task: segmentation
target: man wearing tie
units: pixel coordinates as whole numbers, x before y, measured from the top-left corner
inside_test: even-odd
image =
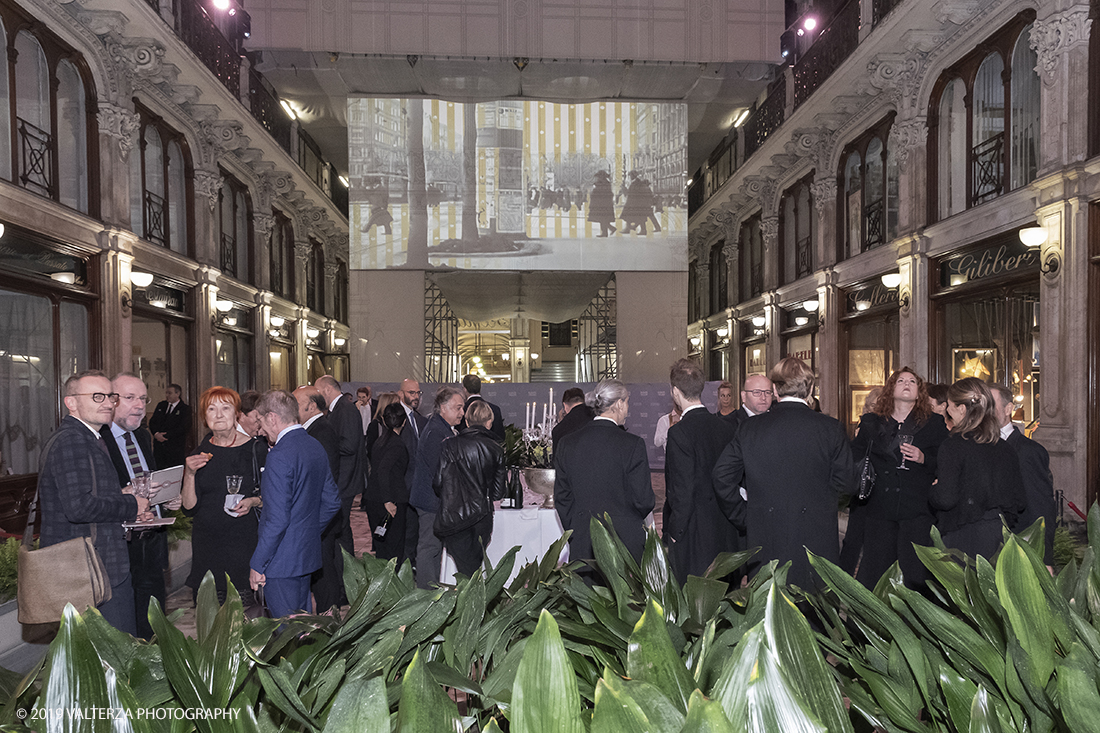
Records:
[[[401,431],[400,437],[406,448],[409,458],[405,476],[406,488],[411,494],[420,435],[429,420],[417,411],[421,401],[422,391],[418,382],[407,378],[401,382],[398,394],[407,417],[406,427]],[[417,550],[419,531],[419,517],[415,509],[410,504],[406,519],[406,541],[405,554],[415,568],[417,561]]]
[[[154,458],[159,468],[167,468],[183,464],[187,451],[187,440],[191,425],[191,408],[181,401],[182,389],[178,384],[170,384],[166,389],[166,399],[158,404],[149,420],[149,427],[154,439]]]
[[[112,380],[111,390],[119,395],[112,422],[99,429],[117,474],[119,485],[123,487],[130,485],[135,474],[156,469],[153,453],[152,438],[148,430],[141,428],[148,401],[146,385],[133,373],[121,373]],[[149,640],[153,633],[148,620],[149,598],[157,597],[162,609],[166,608],[166,590],[164,573],[168,563],[167,529],[163,527],[131,530],[128,545],[138,636]],[[150,508],[159,517],[159,506]]]

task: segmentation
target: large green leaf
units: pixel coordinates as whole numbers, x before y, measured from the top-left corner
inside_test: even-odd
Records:
[[[483,573],[479,570],[474,572],[473,576],[460,584],[456,603],[457,617],[445,633],[453,648],[453,665],[461,674],[468,674],[479,642],[479,634],[486,609],[486,587]]]
[[[969,729],[970,723],[971,706],[977,691],[977,686],[973,681],[962,676],[956,670],[945,664],[939,671],[939,680],[948,708],[951,720],[955,730],[964,731]]]
[[[516,674],[509,717],[511,733],[584,733],[585,729],[580,716],[580,701],[575,674],[567,656],[555,620],[545,608],[540,614],[536,630],[528,641]]]
[[[775,654],[790,683],[818,721],[822,722],[831,733],[851,732],[853,729],[831,669],[826,662],[808,622],[782,590],[774,583],[769,594],[764,628],[769,647]]]
[[[632,585],[629,578],[627,561],[629,554],[617,536],[612,534],[598,518],[592,517],[590,521],[590,530],[594,556],[599,571],[609,583],[617,605],[620,616],[624,615],[625,610],[634,599]]]
[[[116,717],[112,722],[111,733],[149,733],[152,727],[147,711],[148,707],[139,705],[131,689],[115,674],[115,669],[106,666],[105,673],[107,692],[107,705]]]
[[[682,727],[685,718],[683,713],[679,711],[666,694],[648,682],[637,680],[623,679],[616,677],[617,682],[623,692],[635,701],[653,727],[654,731],[674,731]],[[605,681],[614,676],[611,671],[605,669],[604,676]]]
[[[38,729],[53,733],[105,733],[110,730],[110,721],[76,715],[77,711],[109,708],[107,685],[101,661],[89,639],[84,622],[71,604],[67,603],[57,637],[50,644],[43,685],[37,712],[45,714],[45,724]]]
[[[401,645],[396,655],[398,659],[437,633],[450,616],[454,608],[456,600],[456,592],[452,590],[439,590],[434,592],[430,604],[424,612],[407,630]]]
[[[641,566],[642,579],[647,593],[656,599],[664,610],[668,619],[673,620],[679,618],[683,600],[683,594],[671,567],[667,553],[655,530],[651,528],[647,530]]]
[[[717,614],[722,600],[725,596],[729,589],[728,583],[713,579],[689,575],[684,585],[683,592],[687,614],[696,631],[705,627],[708,621]]]
[[[317,720],[312,714],[307,704],[302,700],[294,686],[286,669],[279,667],[257,667],[257,671],[265,692],[270,700],[283,714],[305,726],[312,731],[318,731],[320,727]]]
[[[735,733],[735,730],[726,717],[720,704],[716,701],[706,699],[699,690],[694,690],[691,696],[686,719],[680,733]]]
[[[1032,680],[1038,687],[1044,687],[1054,670],[1054,619],[1032,565],[1014,535],[1009,537],[1001,552],[996,568],[996,582],[1007,618],[1021,646],[1029,657]]]
[[[184,636],[180,631],[170,624],[160,610],[159,602],[154,597],[150,602],[153,608],[150,613],[150,622],[162,653],[165,673],[178,698],[181,707],[211,709],[217,707],[209,689],[209,680],[203,678],[201,672],[201,658],[203,653],[195,641]],[[203,733],[215,733],[211,721],[205,718],[199,717],[193,723]]]
[[[683,663],[670,638],[664,619],[664,610],[651,598],[648,602],[645,611],[635,627],[629,641],[627,657],[627,676],[632,679],[646,681],[663,691],[682,712],[686,712],[691,693],[696,688],[694,679]]]
[[[595,689],[595,701],[592,720],[592,733],[659,733],[660,729],[654,726],[634,699],[626,693],[616,675],[606,675],[597,682]]]
[[[1088,652],[1079,644],[1074,644],[1069,653],[1060,663],[1057,670],[1057,692],[1062,713],[1070,730],[1077,731],[1093,730],[1100,719],[1100,696],[1097,689],[1097,664]]]
[[[414,655],[401,684],[401,695],[398,713],[397,733],[460,733],[463,729],[456,705],[430,676],[427,671],[419,649]]]
[[[381,677],[374,677],[367,680],[348,680],[343,684],[334,701],[323,730],[324,733],[390,733],[390,717],[385,684]]]
[[[703,575],[707,578],[721,580],[733,573],[747,562],[753,556],[759,552],[761,548],[757,547],[748,550],[731,553],[727,552],[719,553]]]
[[[979,686],[972,703],[969,733],[1003,733],[985,686]]]

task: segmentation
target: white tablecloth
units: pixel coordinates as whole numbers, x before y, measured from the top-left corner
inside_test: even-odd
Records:
[[[510,581],[526,563],[541,561],[553,542],[562,536],[563,530],[555,509],[540,509],[532,506],[520,510],[504,509],[495,511],[492,536],[486,551],[489,561],[495,567],[503,556],[514,546],[519,546]],[[452,585],[455,581],[455,564],[444,550],[442,565],[442,582]],[[562,552],[560,562],[568,561],[568,546]]]

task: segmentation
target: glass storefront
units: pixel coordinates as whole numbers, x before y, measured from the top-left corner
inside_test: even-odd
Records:
[[[148,410],[150,414],[163,395],[168,384],[178,384],[184,388],[183,400],[189,404],[194,401],[189,392],[188,346],[190,342],[189,332],[190,320],[186,315],[186,292],[156,281],[147,288],[134,290],[132,323],[132,370],[147,386],[150,399]]]
[[[842,365],[845,375],[842,384],[842,400],[844,419],[850,434],[854,434],[867,398],[874,389],[883,386],[890,374],[901,366],[898,361],[900,335],[898,309],[898,292],[896,288],[887,288],[877,278],[857,285],[844,291],[845,312],[842,323],[846,356],[842,354]]]
[[[215,384],[233,389],[240,393],[253,388],[255,383],[252,350],[252,333],[250,327],[253,312],[239,307],[235,307],[220,316],[214,333],[215,347]]]

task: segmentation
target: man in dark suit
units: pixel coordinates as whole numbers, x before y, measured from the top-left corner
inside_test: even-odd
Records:
[[[748,418],[767,412],[771,407],[773,400],[773,386],[768,377],[762,374],[757,374],[746,377],[740,394],[742,403],[739,408],[721,417],[732,424],[735,428]]]
[[[111,423],[117,396],[112,390],[110,380],[100,371],[86,371],[68,378],[64,387],[64,403],[69,412],[44,447],[40,459],[38,490],[41,518],[40,547],[46,547],[95,532],[95,547],[104,565],[111,587],[112,597],[98,607],[106,620],[121,631],[136,635],[134,597],[130,574],[129,555],[121,523],[135,521],[146,512],[149,500],[123,493],[119,487],[118,476],[100,433],[102,427]]]
[[[307,385],[297,388],[293,394],[299,406],[298,414],[300,422],[308,434],[319,442],[325,450],[328,457],[334,481],[339,478],[339,438],[329,423],[325,413],[327,406],[324,398],[316,388]]]
[[[406,487],[411,495],[416,463],[416,457],[421,433],[426,427],[428,419],[418,412],[422,394],[419,383],[412,379],[406,379],[401,382],[398,394],[407,417],[406,427],[401,431],[400,437],[406,448],[409,458],[405,476]],[[406,540],[405,555],[415,568],[417,558],[417,549],[419,533],[419,519],[415,508],[409,505],[406,517]]]
[[[581,428],[593,419],[593,412],[585,403],[584,391],[579,388],[575,387],[566,390],[562,397],[564,416],[552,430],[552,446],[555,451],[561,438]]]
[[[645,440],[622,429],[628,413],[629,392],[619,380],[605,379],[594,390],[592,398],[597,416],[585,426],[563,438],[554,454],[555,481],[554,492],[555,506],[564,529],[574,531],[569,543],[571,561],[594,558],[590,533],[590,519],[609,514],[617,534],[636,560],[640,561],[645,543],[644,521],[655,505]]]
[[[324,398],[328,407],[327,421],[338,438],[338,471],[335,479],[340,493],[341,507],[338,519],[334,519],[332,527],[326,530],[323,542],[324,565],[320,581],[325,589],[318,594],[318,608],[322,611],[341,602],[343,591],[343,560],[340,547],[350,553],[354,551],[350,520],[351,507],[355,497],[365,490],[365,455],[361,416],[354,403],[343,395],[339,384],[333,377],[326,375],[316,380],[314,386]]]
[[[718,457],[733,438],[735,430],[731,424],[708,411],[700,402],[705,380],[702,370],[692,360],[682,359],[673,364],[670,374],[673,400],[683,415],[678,422],[668,429],[665,470],[666,496],[663,511],[663,532],[673,569],[682,584],[689,575],[702,575],[720,552],[733,552],[739,550],[737,529],[718,507],[712,476]]]
[[[772,371],[771,376],[778,402],[766,413],[743,422],[729,446],[723,452],[713,472],[718,503],[730,521],[746,527],[748,547],[762,547],[749,569],[751,573],[770,560],[793,563],[787,579],[789,583],[811,591],[816,584],[806,555],[806,548],[834,563],[839,563],[839,534],[837,512],[839,498],[855,491],[855,473],[851,449],[845,432],[837,419],[815,412],[806,401],[811,397],[815,380],[811,369],[798,358],[786,357]],[[738,487],[745,485],[748,499],[743,499]]]
[[[491,409],[493,416],[493,422],[489,431],[503,444],[505,437],[505,426],[500,408],[495,404],[483,399],[480,394],[481,388],[481,379],[475,374],[468,374],[463,377],[462,384],[466,394],[466,398],[464,406],[464,415],[473,401],[484,400]],[[458,427],[460,431],[469,426],[464,416]]]
[[[267,454],[261,487],[264,504],[260,519],[258,542],[250,562],[250,585],[254,590],[264,585],[266,604],[273,617],[281,617],[293,612],[310,610],[310,575],[321,566],[321,533],[340,512],[341,502],[326,453],[320,444],[308,435],[298,422],[298,406],[294,397],[284,391],[273,390],[265,394],[257,406],[263,431],[274,446]]]
[[[120,487],[128,487],[136,473],[156,470],[150,432],[140,426],[145,418],[148,399],[146,385],[133,373],[121,373],[112,380],[112,391],[120,395],[112,422],[102,427],[100,432],[116,471]],[[147,529],[134,529],[129,532],[128,547],[138,636],[149,640],[153,633],[148,620],[149,598],[157,598],[162,609],[166,607],[165,571],[168,566],[168,540],[166,527],[152,527]],[[154,515],[161,516],[158,507],[150,507]]]
[[[187,453],[187,442],[191,428],[191,408],[181,401],[182,389],[178,384],[170,384],[166,389],[166,399],[158,404],[149,420],[149,427],[154,439],[154,457],[158,466],[163,469],[183,464]]]
[[[368,426],[377,414],[378,403],[377,399],[371,399],[371,388],[368,386],[364,386],[357,389],[357,397],[355,405],[359,409],[362,421],[364,434],[366,433]]]
[[[1011,420],[1015,405],[1012,392],[1004,385],[989,383],[994,399],[996,416],[1001,429],[1001,436],[1017,453],[1026,497],[1026,508],[1016,521],[1019,531],[1031,526],[1040,517],[1044,518],[1045,536],[1043,561],[1048,567],[1053,568],[1053,544],[1056,525],[1057,509],[1054,494],[1053,477],[1049,467],[1049,453],[1040,443],[1025,436]]]

